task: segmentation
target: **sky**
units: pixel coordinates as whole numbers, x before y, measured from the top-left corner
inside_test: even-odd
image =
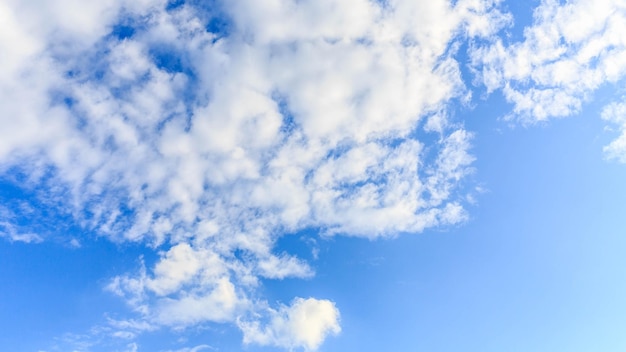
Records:
[[[626,4],[623,0],[570,1],[438,0],[180,0],[30,1],[0,0],[0,348],[9,351],[55,352],[344,351],[527,351],[616,352],[626,350],[626,189]]]

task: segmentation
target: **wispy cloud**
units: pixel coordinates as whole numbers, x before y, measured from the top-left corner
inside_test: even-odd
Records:
[[[8,239],[12,242],[37,243],[42,242],[43,238],[39,235],[34,233],[23,233],[18,230],[14,225],[8,222],[2,221],[0,224],[0,237],[4,237]]]
[[[39,243],[44,240],[42,236],[33,232],[32,229],[26,229],[16,224],[16,213],[9,208],[0,204],[0,238],[3,237],[12,242]],[[29,209],[24,209],[23,205],[22,211],[28,212]]]

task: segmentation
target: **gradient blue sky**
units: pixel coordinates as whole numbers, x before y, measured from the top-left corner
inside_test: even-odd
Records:
[[[0,93],[0,348],[9,351],[328,351],[626,351],[626,186],[626,95],[623,84],[626,73],[626,4],[622,1],[366,1],[151,1],[84,4],[70,0],[16,2],[0,1]]]

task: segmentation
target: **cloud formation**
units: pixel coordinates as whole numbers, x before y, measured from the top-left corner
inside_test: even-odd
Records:
[[[470,101],[456,56],[461,44],[470,40],[471,67],[490,93],[499,89],[513,106],[514,118],[527,124],[577,113],[598,88],[622,81],[626,71],[626,4],[622,1],[542,1],[521,41],[507,42],[496,34],[512,20],[492,0],[427,1],[237,0],[212,4],[114,0],[90,4],[69,0],[57,0],[53,6],[47,2],[4,1],[0,6],[0,109],[0,171],[5,178],[20,174],[23,188],[36,196],[40,205],[59,209],[87,232],[119,242],[141,242],[158,253],[158,260],[112,278],[107,288],[127,301],[135,314],[125,320],[109,322],[111,332],[124,340],[161,327],[181,329],[205,322],[231,323],[243,330],[244,342],[315,351],[327,336],[340,333],[339,310],[328,298],[294,298],[291,304],[272,307],[257,293],[264,280],[313,277],[316,269],[302,258],[275,249],[279,237],[311,228],[322,236],[342,235],[375,238],[461,223],[467,218],[459,185],[471,170],[471,132],[448,116],[450,103]],[[617,126],[622,135],[605,148],[607,158],[626,162],[624,102],[616,102],[605,107],[601,117]],[[22,230],[14,220],[20,215],[1,212],[0,235],[13,241],[34,242],[45,240],[45,235]]]
[[[523,29],[523,40],[509,43],[497,36],[487,45],[475,45],[471,57],[480,79],[486,86],[489,92],[501,89],[507,101],[513,103],[513,117],[527,123],[546,120],[550,118],[567,116],[580,112],[584,102],[588,101],[593,93],[604,85],[620,82],[626,73],[626,40],[622,34],[626,29],[626,2],[619,0],[605,0],[601,1],[579,0],[562,2],[554,0],[544,0],[534,11],[532,25]]]

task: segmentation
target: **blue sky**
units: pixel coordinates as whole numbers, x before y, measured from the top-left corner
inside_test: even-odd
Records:
[[[119,0],[89,4],[68,0],[19,2],[10,0],[0,3],[0,273],[0,347],[13,351],[371,351],[623,351],[626,347],[626,235],[626,187],[626,102],[623,84],[626,73],[626,5],[621,1],[369,1],[129,1]]]

